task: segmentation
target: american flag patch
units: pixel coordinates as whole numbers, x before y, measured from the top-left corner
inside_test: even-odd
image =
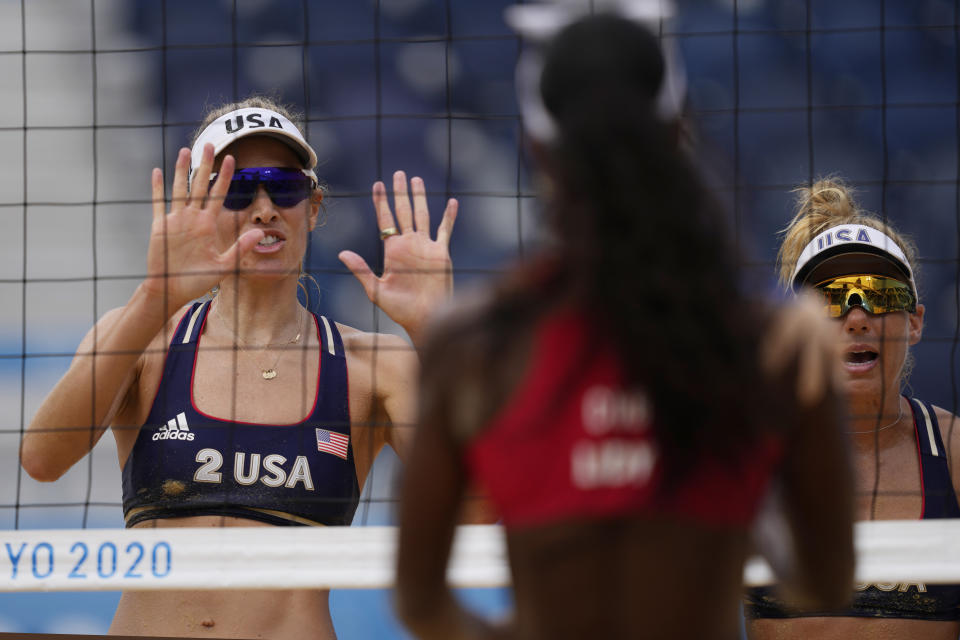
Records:
[[[316,428],[317,447],[318,451],[330,453],[346,460],[348,451],[349,436],[327,430],[326,429]]]

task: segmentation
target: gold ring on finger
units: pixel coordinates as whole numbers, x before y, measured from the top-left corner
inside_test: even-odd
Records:
[[[393,226],[380,230],[379,235],[381,240],[384,240],[392,236],[400,234],[397,228]]]

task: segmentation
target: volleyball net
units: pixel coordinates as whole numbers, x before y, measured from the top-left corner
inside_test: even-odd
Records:
[[[394,585],[396,528],[388,526],[293,528],[125,529],[41,530],[4,531],[0,536],[4,552],[0,560],[0,591],[65,591],[221,589],[386,589]],[[960,540],[956,521],[884,521],[856,523],[857,582],[865,584],[954,584],[960,574]],[[494,525],[460,525],[455,536],[448,573],[448,583],[457,588],[510,587],[510,575],[502,529]],[[765,560],[754,556],[745,567],[744,583],[749,586],[775,584],[775,575]]]
[[[141,1],[8,0],[0,5],[0,86],[6,99],[0,114],[0,213],[6,225],[0,257],[0,517],[0,590],[243,587],[301,586],[363,588],[390,585],[392,524],[394,464],[385,457],[371,471],[354,523],[371,526],[349,530],[123,530],[116,451],[109,436],[57,483],[37,484],[20,470],[18,451],[24,428],[70,360],[83,334],[106,310],[123,304],[143,277],[143,257],[150,224],[149,176],[152,166],[163,166],[169,184],[176,153],[199,123],[205,106],[267,92],[304,111],[307,137],[322,159],[316,171],[330,188],[324,224],[313,236],[305,264],[321,288],[311,308],[362,330],[402,332],[368,301],[356,280],[336,259],[340,249],[353,249],[377,266],[382,251],[369,195],[370,184],[400,168],[425,178],[435,225],[447,197],[458,197],[461,211],[451,246],[458,289],[481,284],[536,246],[543,236],[514,93],[514,69],[525,45],[504,25],[503,10],[515,0],[323,0]],[[910,384],[916,395],[957,413],[960,250],[960,6],[957,2],[700,0],[683,3],[660,35],[675,42],[685,61],[691,114],[712,188],[730,214],[746,275],[772,290],[777,234],[792,214],[792,187],[838,172],[858,189],[862,203],[914,237],[920,249],[926,325]],[[960,575],[953,523],[858,524],[862,581],[956,580]],[[465,528],[451,579],[460,586],[506,585],[501,534],[495,527]],[[766,580],[763,565],[753,564],[746,574],[752,583]],[[284,570],[267,584],[270,567]]]

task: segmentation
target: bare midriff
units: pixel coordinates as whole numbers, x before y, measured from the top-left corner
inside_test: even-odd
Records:
[[[129,591],[122,594],[110,631],[110,635],[139,635],[204,638],[255,638],[321,640],[332,640],[336,638],[329,609],[329,590],[267,590],[200,589],[185,591]],[[155,519],[140,523],[134,528],[235,527],[256,527],[269,525],[246,519],[222,516],[195,516],[184,518]]]

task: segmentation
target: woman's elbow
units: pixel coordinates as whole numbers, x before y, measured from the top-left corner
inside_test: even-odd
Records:
[[[824,561],[807,567],[800,586],[803,608],[821,611],[838,611],[848,608],[853,598],[855,558],[852,544],[840,546]]]
[[[422,585],[414,586],[399,579],[394,597],[394,608],[398,618],[406,627],[418,637],[435,637],[434,630],[441,612],[444,608],[444,598],[445,594],[441,591],[423,589]]]
[[[26,437],[21,445],[20,456],[20,463],[22,467],[31,478],[40,482],[54,482],[64,475],[67,469],[55,463],[51,456],[37,446],[30,437]]]
[[[422,608],[422,603],[418,603],[400,590],[397,590],[394,602],[394,609],[398,618],[404,626],[412,632],[418,635],[422,635],[426,611]]]
[[[409,625],[421,618],[425,609],[424,604],[424,598],[418,594],[417,588],[408,584],[401,575],[398,578],[394,595],[394,609],[399,619],[405,624]]]
[[[840,561],[834,569],[833,574],[819,585],[818,596],[823,607],[828,610],[838,610],[848,608],[853,598],[855,559],[852,550],[848,557]]]

